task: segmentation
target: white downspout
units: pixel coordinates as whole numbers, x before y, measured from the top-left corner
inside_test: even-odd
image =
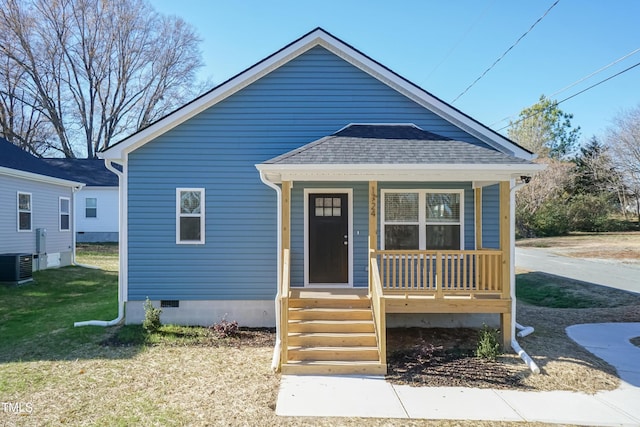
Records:
[[[124,299],[122,281],[123,270],[119,272],[118,287],[118,317],[110,321],[93,320],[87,321],[75,322],[73,327],[90,326],[101,326],[105,327],[114,326],[122,322],[124,318]],[[123,173],[118,170],[112,165],[110,160],[105,159],[105,164],[106,168],[118,176],[119,182],[119,224],[122,224],[124,204],[121,198],[123,185]],[[119,254],[120,260],[122,260],[124,249],[122,243],[122,238],[119,247]],[[122,236],[122,229],[120,229],[121,238]]]
[[[517,334],[521,337],[525,336],[533,332],[533,327],[524,327],[516,322],[516,303],[515,280],[515,192],[526,184],[526,182],[522,182],[512,186],[510,190],[510,231],[511,235],[510,260],[510,286],[512,303],[511,342],[511,347],[527,365],[534,374],[540,374],[540,369],[530,356],[522,349],[516,339],[516,327],[522,331]]]
[[[275,298],[276,336],[276,340],[273,353],[271,368],[274,372],[278,370],[281,351],[280,326],[280,305],[282,273],[281,269],[282,263],[281,257],[282,249],[282,237],[281,233],[282,227],[282,191],[280,187],[268,180],[262,171],[260,171],[260,178],[263,183],[276,191],[277,197],[277,282],[277,292]]]

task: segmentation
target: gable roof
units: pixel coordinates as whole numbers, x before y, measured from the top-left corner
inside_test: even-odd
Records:
[[[426,131],[412,124],[393,125],[387,124],[352,124],[333,134],[310,143],[290,152],[264,162],[264,164],[280,165],[329,164],[393,164],[400,165],[423,164],[484,164],[488,165],[507,164],[529,164],[527,160],[505,154],[499,151],[452,139]]]
[[[56,184],[68,186],[83,186],[82,181],[77,181],[70,176],[64,171],[38,158],[23,150],[0,136],[0,174],[11,175],[33,180],[50,182]]]
[[[118,178],[115,174],[107,169],[102,159],[79,159],[57,158],[44,158],[43,161],[56,168],[63,171],[74,180],[85,183],[86,186],[115,187],[119,186]]]
[[[532,153],[500,134],[494,131],[384,66],[321,28],[316,28],[278,51],[159,120],[99,153],[98,157],[124,160],[126,154],[136,149],[199,113],[223,100],[300,55],[317,46],[321,46],[441,117],[492,147],[501,152],[529,160],[535,157]]]

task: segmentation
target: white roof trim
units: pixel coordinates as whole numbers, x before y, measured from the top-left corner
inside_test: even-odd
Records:
[[[420,181],[502,181],[517,178],[523,175],[531,175],[544,169],[545,165],[532,163],[528,164],[405,164],[305,164],[301,165],[291,164],[285,165],[263,164],[256,165],[257,169],[266,176],[269,181],[276,183],[287,181],[364,181],[370,180],[381,181],[404,181],[409,182]]]
[[[466,131],[499,151],[531,161],[535,156],[496,132],[489,129],[405,79],[321,29],[318,28],[215,88],[207,93],[140,131],[98,154],[100,158],[124,160],[125,154],[136,149],[210,107],[223,100],[305,52],[318,45],[323,47],[418,103],[441,117]]]
[[[70,187],[82,188],[86,185],[80,182],[68,180],[63,179],[35,173],[24,171],[16,169],[4,167],[0,167],[0,175],[10,176],[23,179],[40,182]]]

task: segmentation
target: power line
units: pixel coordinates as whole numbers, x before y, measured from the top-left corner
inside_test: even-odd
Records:
[[[587,75],[557,91],[552,94],[547,98],[551,99],[557,95],[582,82],[607,69],[614,65],[631,56],[639,52],[640,52],[640,47],[623,56],[610,63]],[[517,115],[513,114],[491,124],[489,127],[492,127],[502,122],[510,119]]]
[[[471,31],[482,19],[486,14],[493,6],[496,0],[492,1],[494,2],[488,4],[488,5],[468,28],[465,32],[457,41],[448,52],[445,56],[432,70],[425,78],[427,81],[433,73],[444,63],[459,46],[462,42],[468,35]]]
[[[640,62],[639,62],[621,71],[586,88],[572,95],[552,104],[552,106],[556,106],[581,94],[622,74],[636,67],[640,66]],[[498,132],[513,125],[517,124],[527,119],[535,116],[544,112],[543,110],[524,117],[497,130]]]
[[[481,79],[501,60],[529,33],[530,33],[535,26],[558,4],[560,0],[556,0],[545,12],[541,17],[536,20],[526,32],[519,38],[488,68],[477,78],[461,93],[451,102],[453,104]]]

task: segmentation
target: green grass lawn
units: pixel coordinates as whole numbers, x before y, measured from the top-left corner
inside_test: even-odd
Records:
[[[99,343],[107,335],[104,327],[86,327],[74,328],[73,322],[96,319],[109,320],[117,317],[117,246],[110,245],[105,248],[94,246],[102,252],[97,256],[96,250],[84,252],[80,249],[78,256],[78,263],[95,264],[99,258],[102,269],[95,269],[72,266],[35,272],[33,282],[19,286],[0,286],[0,361],[67,359],[75,357],[77,352],[86,349],[87,344]]]

